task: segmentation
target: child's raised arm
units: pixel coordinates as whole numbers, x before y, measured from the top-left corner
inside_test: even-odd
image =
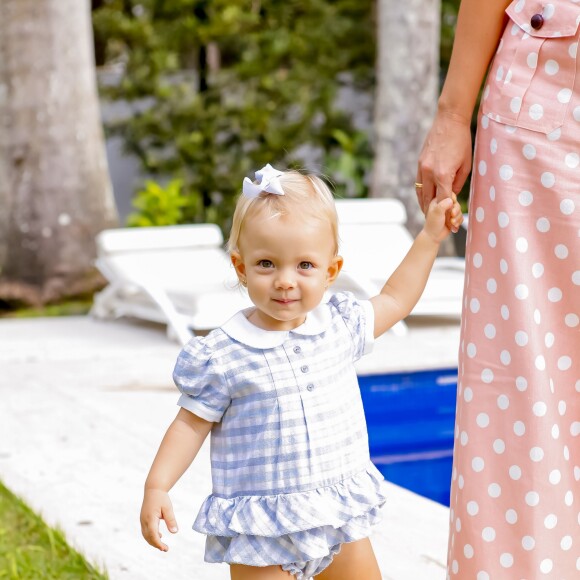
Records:
[[[440,246],[440,242],[448,236],[450,232],[445,223],[446,211],[450,214],[450,220],[453,227],[459,227],[464,219],[455,195],[451,198],[447,198],[437,203],[435,199],[430,204],[426,217],[425,225],[416,238],[412,246],[403,260],[387,281],[379,294],[371,299],[375,315],[374,336],[378,337],[400,320],[404,319],[412,310],[418,301],[426,285],[432,267]]]
[[[168,551],[168,546],[161,541],[162,534],[159,530],[160,520],[164,520],[169,531],[173,533],[177,533],[177,524],[168,492],[192,463],[207,436],[211,430],[213,424],[182,408],[168,429],[162,441],[151,468],[145,484],[144,497],[140,517],[142,534],[149,544],[163,551]]]

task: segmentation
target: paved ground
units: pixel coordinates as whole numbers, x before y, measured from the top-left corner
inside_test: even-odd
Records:
[[[70,542],[94,562],[106,568],[112,579],[226,580],[229,576],[227,566],[203,564],[203,537],[190,529],[197,507],[211,489],[207,446],[172,493],[181,533],[170,538],[170,551],[164,555],[147,546],[140,536],[138,519],[143,481],[162,435],[176,412],[177,393],[171,382],[171,372],[179,346],[167,340],[161,328],[128,321],[101,322],[85,317],[0,321],[0,479],[52,524],[62,528]],[[386,483],[389,498],[384,520],[372,538],[385,580],[443,580],[446,548],[448,509],[395,486]],[[391,334],[382,338],[375,353],[363,363],[367,371],[397,363],[398,368],[409,367],[418,354],[424,366],[453,365],[456,350],[457,328],[452,325],[396,340]]]

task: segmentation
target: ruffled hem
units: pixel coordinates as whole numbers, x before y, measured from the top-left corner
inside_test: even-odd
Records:
[[[281,565],[283,569],[295,575],[298,580],[304,580],[320,573],[329,566],[333,558],[340,550],[342,544],[356,541],[369,536],[372,528],[380,519],[380,507],[374,507],[369,512],[354,518],[337,529],[329,525],[284,535],[276,538],[247,535],[241,535],[234,537],[225,537],[207,536],[205,560],[212,563],[228,563],[258,566]]]
[[[336,484],[303,492],[265,496],[242,496],[234,498],[222,498],[211,495],[205,500],[193,525],[193,529],[201,533],[213,536],[234,537],[240,534],[265,537],[279,537],[284,535],[327,526],[337,530],[357,517],[368,513],[375,508],[383,505],[386,499],[381,489],[383,478],[379,471],[371,463],[368,468]]]

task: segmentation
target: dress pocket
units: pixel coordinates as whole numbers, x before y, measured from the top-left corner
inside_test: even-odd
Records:
[[[580,25],[580,4],[570,0],[555,0],[551,3],[543,3],[537,0],[518,0],[511,3],[506,10],[509,19],[488,75],[482,101],[482,114],[499,123],[543,133],[550,133],[562,125],[573,94],[577,70],[578,36]]]

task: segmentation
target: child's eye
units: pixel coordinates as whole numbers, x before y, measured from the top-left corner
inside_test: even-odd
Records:
[[[259,266],[263,268],[272,268],[273,266],[273,265],[272,261],[268,260],[260,260],[258,263]]]
[[[313,264],[312,263],[307,261],[300,262],[299,269],[306,270],[313,268]]]

